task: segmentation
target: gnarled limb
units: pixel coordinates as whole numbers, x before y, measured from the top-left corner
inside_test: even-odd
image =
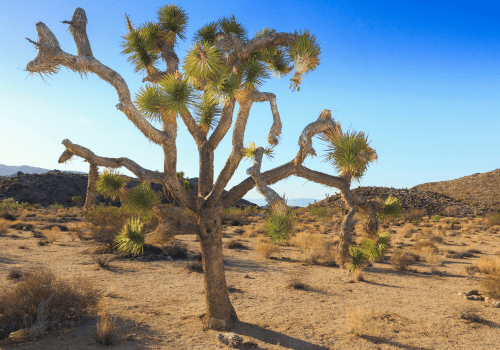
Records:
[[[210,148],[213,150],[215,150],[220,142],[226,134],[230,128],[232,124],[232,119],[236,100],[232,99],[229,104],[225,105],[222,110],[220,119],[218,124],[208,140]]]
[[[184,123],[198,146],[200,146],[202,142],[206,141],[206,136],[202,131],[189,111],[184,112],[186,113],[181,113],[180,115]]]
[[[143,116],[132,103],[129,89],[123,78],[115,71],[104,65],[92,56],[92,53],[86,32],[86,18],[85,11],[78,7],[74,12],[72,21],[64,21],[70,25],[70,31],[74,38],[77,49],[78,55],[72,55],[62,51],[56,38],[44,23],[40,22],[36,23],[36,28],[38,35],[38,40],[36,43],[28,39],[30,42],[34,43],[39,52],[36,58],[28,63],[26,70],[31,73],[48,74],[56,74],[61,65],[81,74],[94,73],[110,84],[116,89],[120,103],[117,104],[117,108],[123,112],[146,137],[156,144],[162,144],[168,136],[161,131],[153,127]]]
[[[103,166],[111,168],[125,167],[137,176],[142,181],[152,181],[160,183],[163,181],[172,194],[177,203],[194,211],[196,204],[193,197],[188,192],[181,184],[176,176],[174,176],[148,170],[143,168],[133,161],[125,157],[119,158],[108,158],[98,156],[88,149],[79,145],[74,144],[66,138],[62,143],[70,152],[83,158],[92,164],[93,163],[99,166]]]
[[[256,149],[256,153],[254,157],[254,162],[253,166],[247,169],[247,173],[252,177],[258,190],[266,199],[270,207],[273,207],[277,203],[282,203],[283,199],[272,189],[268,185],[264,179],[260,171],[261,167],[262,159],[264,152],[264,148],[259,147]]]
[[[294,161],[296,166],[300,165],[308,154],[311,154],[312,156],[316,156],[316,152],[312,146],[312,137],[330,127],[335,126],[334,122],[331,118],[331,114],[330,110],[323,109],[320,114],[318,118],[315,122],[311,123],[305,127],[299,139],[299,143],[300,149]]]
[[[220,50],[230,52],[234,50],[237,54],[237,58],[241,61],[245,60],[254,52],[273,46],[288,46],[299,36],[296,34],[271,32],[260,37],[254,38],[246,43],[234,33],[230,33],[220,40],[215,42],[214,45]]]

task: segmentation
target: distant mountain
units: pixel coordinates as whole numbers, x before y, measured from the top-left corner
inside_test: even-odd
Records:
[[[309,198],[293,198],[291,199],[287,199],[287,205],[292,207],[296,206],[301,207],[305,207],[315,202],[315,201],[319,202],[320,200],[319,199]],[[248,198],[243,198],[258,205],[259,206],[265,206],[267,205],[267,201],[263,198],[252,199]]]
[[[0,176],[5,176],[9,177],[14,176],[16,175],[18,171],[20,171],[27,174],[34,174],[45,173],[51,171],[51,169],[47,169],[43,168],[29,166],[25,165],[19,166],[12,166],[1,164],[0,165]],[[89,173],[74,171],[66,171],[65,169],[65,172],[82,174],[87,174]]]

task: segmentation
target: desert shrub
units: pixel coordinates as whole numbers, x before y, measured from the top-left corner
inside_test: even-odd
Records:
[[[83,200],[81,196],[76,196],[72,197],[72,200],[76,203],[77,203],[78,206],[81,206],[83,204]]]
[[[442,263],[443,259],[438,255],[437,254],[436,249],[430,246],[427,246],[421,249],[426,261],[430,266],[431,272],[436,272],[438,267],[442,265]]]
[[[295,273],[295,274],[292,275],[287,282],[287,283],[286,287],[297,290],[306,290],[310,288],[309,285],[303,282],[302,281],[302,277]]]
[[[111,206],[106,206],[102,204],[87,211],[84,215],[85,221],[93,225],[93,229],[90,234],[90,238],[99,243],[108,246],[111,250],[115,244],[114,240],[118,233],[123,229],[125,225],[132,217],[137,217],[129,209],[124,206],[119,208]],[[156,216],[144,214],[139,214],[138,217],[143,224],[143,230],[146,232],[157,227],[158,223]]]
[[[8,198],[0,202],[0,214],[8,213],[9,214],[16,214],[18,210],[19,210],[23,207],[22,206],[18,204],[19,203],[13,199],[15,198]]]
[[[276,253],[280,253],[280,247],[264,239],[265,240],[259,240],[255,248],[255,251],[262,255],[263,257],[267,259],[269,258]]]
[[[436,247],[434,243],[429,240],[423,240],[421,239],[417,241],[413,247],[414,250],[417,251],[422,251],[424,248],[429,247],[436,249]]]
[[[0,321],[0,328],[4,328],[7,334],[16,332],[10,337],[17,340],[32,340],[51,331],[64,326],[68,326],[71,318],[84,316],[93,311],[101,296],[100,291],[96,290],[92,283],[82,278],[76,278],[68,282],[58,278],[48,270],[37,267],[24,273],[20,281],[7,287],[0,285],[0,314],[4,314]],[[38,326],[34,326],[35,320]]]
[[[54,226],[49,230],[47,230],[47,229],[43,231],[44,236],[45,236],[50,244],[59,239],[63,236],[62,235],[60,228],[58,226]]]
[[[392,254],[392,255],[390,259],[391,264],[398,270],[400,271],[404,271],[408,270],[408,267],[412,265],[415,261],[415,259],[414,255],[406,251],[397,251]]]
[[[319,218],[324,217],[328,217],[327,211],[326,208],[314,206],[312,206],[310,210],[310,213],[315,215]]]
[[[491,225],[489,226],[500,225],[500,213],[495,213],[488,215],[487,218],[488,224]]]
[[[49,205],[48,208],[51,209],[63,209],[64,207],[63,205],[56,203],[55,204]]]
[[[481,281],[481,286],[484,290],[485,294],[491,298],[493,298],[499,300],[500,298],[500,273],[498,270],[497,272],[493,274],[489,274],[485,279]]]
[[[406,221],[414,222],[417,221],[421,221],[426,214],[424,209],[411,209],[410,211],[406,211],[402,214],[402,218]]]
[[[494,275],[496,274],[500,274],[500,259],[493,260],[485,257],[482,257],[478,260],[477,265],[478,267],[480,272],[486,274]]]
[[[389,196],[384,203],[385,205],[383,212],[377,215],[377,219],[380,221],[389,220],[389,221],[393,221],[400,217],[402,212],[401,209],[400,204],[400,200],[391,196]]]
[[[243,249],[247,247],[237,240],[231,239],[226,244],[226,248],[231,249]]]
[[[440,215],[436,215],[434,216],[433,216],[432,220],[435,222],[439,222],[440,218]]]
[[[413,229],[413,225],[411,224],[406,224],[399,232],[404,238],[408,238],[411,237],[414,231]]]
[[[192,260],[187,263],[186,268],[189,271],[200,273],[204,272],[203,271],[203,266],[201,261],[196,260]]]
[[[117,330],[116,318],[112,317],[106,310],[101,310],[99,313],[99,317],[98,321],[96,325],[96,333],[94,336],[94,338],[98,344],[108,346],[112,345],[117,338],[118,337]]]
[[[255,226],[246,230],[242,233],[242,237],[246,238],[255,237],[260,233],[264,233],[263,227],[261,226]]]
[[[443,237],[442,237],[438,235],[433,235],[431,234],[428,238],[430,242],[438,243],[442,243],[443,241]]]
[[[174,259],[182,259],[186,258],[188,253],[188,249],[186,244],[178,241],[173,241],[173,243],[167,245],[162,247],[162,249],[166,255],[170,256]]]
[[[111,256],[99,255],[93,258],[94,262],[98,264],[101,267],[108,267],[111,262],[117,258],[115,256]]]

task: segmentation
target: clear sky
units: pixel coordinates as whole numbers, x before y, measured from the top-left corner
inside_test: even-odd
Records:
[[[200,27],[223,16],[234,15],[245,27],[251,37],[264,26],[283,32],[308,29],[317,36],[322,49],[321,65],[304,79],[300,92],[291,92],[289,80],[293,73],[280,80],[271,78],[259,90],[275,93],[283,124],[282,139],[272,163],[264,158],[262,170],[268,170],[291,160],[298,150],[298,138],[304,127],[316,119],[322,109],[329,109],[343,127],[366,132],[380,159],[368,168],[360,186],[410,188],[421,183],[451,180],[476,173],[488,172],[500,168],[500,3],[495,1],[280,1],[260,1],[217,0],[174,2],[189,14],[186,42],[179,41],[177,52],[182,61],[194,35]],[[121,52],[122,36],[127,33],[124,17],[128,13],[134,26],[156,20],[156,11],[168,1],[33,1],[17,0],[3,4],[0,19],[3,29],[0,33],[0,164],[33,166],[42,168],[88,172],[88,164],[78,157],[63,165],[56,162],[65,149],[61,142],[66,138],[104,157],[126,157],[151,170],[163,170],[162,149],[145,138],[123,113],[114,108],[119,99],[114,88],[94,75],[81,79],[79,74],[64,68],[44,81],[38,75],[30,76],[23,69],[37,54],[35,47],[24,38],[37,39],[35,24],[41,20],[54,33],[65,53],[76,54],[76,48],[64,20],[71,20],[75,8],[83,7],[88,19],[87,30],[94,56],[101,62],[119,73],[127,83],[133,98],[142,85],[143,73],[134,73],[132,65]],[[272,116],[268,102],[253,105],[246,131],[245,146],[250,141],[265,147]],[[195,143],[180,119],[177,142],[178,156],[178,171],[183,170],[188,177],[198,177],[198,156]],[[322,198],[337,191],[294,177],[272,186],[281,196],[285,191],[287,198]],[[330,164],[321,161],[326,147],[315,137],[313,144],[319,157],[305,159],[304,166],[337,176]],[[217,176],[230,154],[232,127],[216,151],[215,172]],[[242,161],[227,189],[247,178],[246,170],[252,163]],[[263,198],[254,188],[244,198]],[[127,169],[121,168],[121,173],[133,176]]]

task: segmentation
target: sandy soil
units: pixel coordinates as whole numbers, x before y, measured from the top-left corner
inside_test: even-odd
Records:
[[[262,219],[252,216],[247,227],[225,227],[226,241],[236,237],[247,249],[224,249],[227,284],[233,288],[230,297],[241,322],[231,331],[243,337],[244,345],[240,348],[305,350],[340,349],[498,349],[500,342],[500,308],[486,307],[485,302],[465,300],[456,294],[463,290],[479,289],[482,274],[468,279],[465,267],[476,263],[480,257],[496,258],[500,250],[500,233],[480,225],[481,219],[460,223],[464,230],[469,224],[469,232],[445,230],[442,243],[438,246],[443,263],[434,272],[427,262],[417,262],[410,272],[397,272],[388,260],[364,269],[364,281],[357,281],[342,268],[303,263],[307,254],[298,247],[284,246],[274,259],[266,259],[254,249],[259,237],[243,237],[234,230],[248,230]],[[148,262],[115,259],[107,268],[100,268],[93,260],[91,241],[71,240],[69,233],[48,246],[39,246],[31,232],[8,229],[7,233],[0,236],[0,282],[7,286],[16,282],[6,278],[11,268],[27,269],[31,266],[45,266],[62,278],[82,276],[109,295],[104,299],[110,313],[116,318],[119,337],[110,348],[123,349],[221,349],[228,348],[216,339],[217,331],[204,329],[199,318],[205,311],[202,274],[186,270],[188,259]],[[5,340],[0,343],[0,349],[103,349],[93,337],[96,332],[97,316],[82,320],[71,329],[55,331],[38,342],[14,345]],[[388,228],[393,236],[393,247],[411,248],[423,230],[438,232],[434,226],[426,228],[425,223],[415,225],[415,233],[406,238],[398,233],[404,227],[399,223]],[[472,258],[454,259],[444,257],[448,249],[459,251],[475,248],[482,253]],[[187,244],[191,254],[200,251],[194,236],[178,236],[177,240]],[[460,313],[469,307],[483,322],[468,322],[460,318]],[[297,290],[286,286],[293,275],[309,286],[306,290]],[[326,230],[325,238],[334,236],[333,230]],[[133,340],[126,339],[129,334],[136,334]],[[442,223],[451,218],[440,218]]]

